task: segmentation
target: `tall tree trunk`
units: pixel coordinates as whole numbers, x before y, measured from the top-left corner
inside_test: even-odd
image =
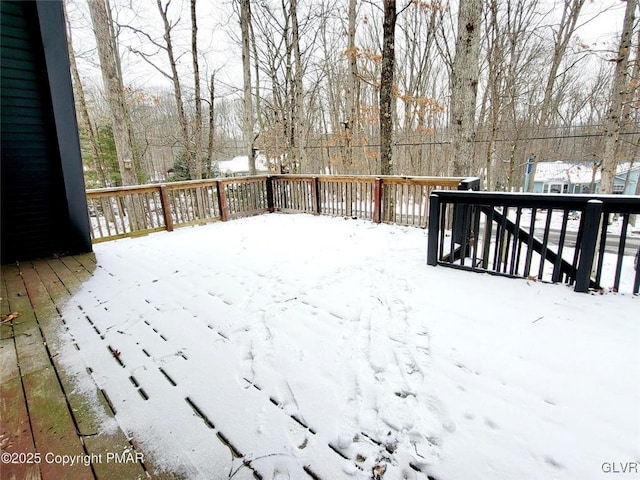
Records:
[[[242,50],[243,78],[244,114],[244,132],[246,152],[249,160],[249,170],[251,175],[256,175],[256,170],[254,148],[253,117],[253,110],[251,90],[251,70],[250,47],[250,30],[249,26],[251,21],[250,0],[240,0],[240,19]]]
[[[73,88],[76,106],[80,114],[79,117],[81,127],[85,132],[87,136],[95,170],[98,175],[99,180],[102,187],[110,187],[102,156],[89,113],[84,92],[84,90],[78,70],[74,51],[70,26],[67,19],[67,39],[71,72],[73,83]],[[65,18],[67,18],[66,11],[66,2],[62,2],[65,9]]]
[[[110,20],[110,8],[108,0],[89,0],[88,4],[95,34],[106,98],[109,108],[122,185],[136,185],[138,181],[136,173],[131,122],[127,108],[116,41],[113,31],[113,26]],[[144,222],[143,210],[140,204],[131,198],[125,197],[124,202],[126,214],[131,231],[138,230]],[[108,220],[111,212],[106,213]]]
[[[602,173],[600,189],[600,193],[612,193],[617,162],[616,153],[621,125],[621,120],[624,105],[630,100],[629,75],[628,66],[631,49],[632,37],[637,0],[627,0],[625,15],[618,53],[616,58],[609,105],[605,125],[605,142],[602,163]]]
[[[297,0],[290,0],[290,10],[292,29],[292,41],[295,71],[294,78],[294,104],[293,108],[294,118],[292,122],[296,137],[297,155],[299,164],[296,167],[296,172],[302,171],[302,166],[306,164],[305,158],[305,133],[305,121],[303,101],[303,70],[301,53],[300,48],[299,27],[297,11]]]
[[[251,47],[254,59],[254,80],[253,78],[254,86],[255,104],[257,127],[259,132],[263,133],[261,136],[261,146],[263,155],[268,159],[271,158],[268,145],[264,134],[265,130],[264,125],[264,118],[262,110],[262,106],[260,90],[260,68],[258,60],[258,53],[256,37],[251,21],[249,24],[249,30],[251,43]],[[253,151],[253,145],[252,147],[252,153]]]
[[[215,94],[215,74],[211,74],[210,87],[209,112],[209,132],[207,152],[207,169],[206,178],[211,178],[212,174],[212,168],[214,144],[215,126],[215,112],[214,108]]]
[[[359,100],[358,88],[359,84],[357,62],[357,50],[355,42],[356,30],[356,17],[357,13],[356,8],[357,0],[349,0],[348,9],[348,40],[347,51],[349,62],[349,74],[347,86],[346,107],[347,120],[344,126],[345,130],[345,137],[346,149],[344,161],[344,168],[346,173],[353,173],[353,150],[352,141],[356,133],[358,120],[356,115],[357,103]]]
[[[127,109],[123,83],[120,71],[115,38],[113,37],[108,15],[109,7],[108,0],[88,0],[88,4],[97,44],[100,63],[106,98],[109,108],[120,172],[123,185],[137,185],[137,178],[135,168],[133,148],[131,142],[129,113]]]
[[[168,17],[168,10],[172,0],[168,0],[165,6],[163,6],[161,0],[156,0],[157,7],[163,21],[164,31],[164,38],[166,45],[166,50],[171,70],[171,74],[170,78],[172,82],[176,104],[183,146],[190,178],[194,178],[195,166],[193,160],[193,146],[190,139],[188,124],[182,96],[182,89],[178,72],[175,55],[173,49],[173,43],[171,33],[173,27],[170,23]]]
[[[193,171],[191,171],[191,179],[202,179],[202,163],[201,159],[202,141],[202,105],[200,77],[198,57],[197,34],[198,29],[197,25],[196,4],[197,0],[191,0],[190,5],[192,30],[191,47],[194,79],[195,99],[195,116],[193,130],[194,140],[193,157]]]
[[[451,123],[452,135],[452,159],[454,176],[470,176],[473,163],[475,132],[475,112],[478,82],[478,62],[481,30],[482,0],[460,0],[458,18],[458,28],[454,61],[452,71]]]
[[[395,62],[395,28],[397,16],[396,5],[396,0],[384,0],[383,40],[382,49],[382,58],[379,103],[380,115],[379,119],[380,141],[380,175],[393,175],[392,145],[394,108],[395,104],[393,94]]]

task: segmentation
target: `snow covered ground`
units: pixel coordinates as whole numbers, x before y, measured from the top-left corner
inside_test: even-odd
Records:
[[[64,357],[69,369],[81,372],[90,366],[94,382],[108,394],[120,425],[153,457],[154,463],[190,479],[253,479],[253,470],[265,479],[436,479],[441,480],[638,478],[638,474],[606,473],[640,463],[640,298],[628,294],[578,295],[569,287],[426,266],[426,231],[336,218],[272,214],[95,245],[98,268],[64,309],[71,345]]]

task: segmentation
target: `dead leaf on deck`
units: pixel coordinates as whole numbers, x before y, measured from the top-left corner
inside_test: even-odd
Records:
[[[9,322],[21,316],[23,314],[22,313],[15,311],[9,314],[5,315],[3,315],[1,319],[1,323],[4,323]]]
[[[381,480],[384,475],[386,471],[386,465],[375,465],[373,468],[373,478],[376,480]]]

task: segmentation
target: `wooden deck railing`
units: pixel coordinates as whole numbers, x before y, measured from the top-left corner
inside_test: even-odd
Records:
[[[166,230],[170,231],[177,227],[230,219],[276,211],[288,213],[307,213],[367,219],[372,221],[426,227],[428,222],[429,196],[433,189],[477,189],[478,180],[455,177],[401,177],[280,175],[188,181],[138,186],[98,189],[86,191],[93,241],[96,242]]]

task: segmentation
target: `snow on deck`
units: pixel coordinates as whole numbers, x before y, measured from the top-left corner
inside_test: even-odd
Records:
[[[253,478],[254,471],[263,479],[427,479],[578,479],[605,478],[603,463],[640,461],[640,298],[629,295],[585,295],[565,287],[426,266],[426,231],[325,217],[273,214],[95,245],[98,269],[68,304],[63,315],[80,350],[69,348],[65,360],[76,368],[91,367],[94,380],[108,395],[120,424],[159,464],[190,479]]]

